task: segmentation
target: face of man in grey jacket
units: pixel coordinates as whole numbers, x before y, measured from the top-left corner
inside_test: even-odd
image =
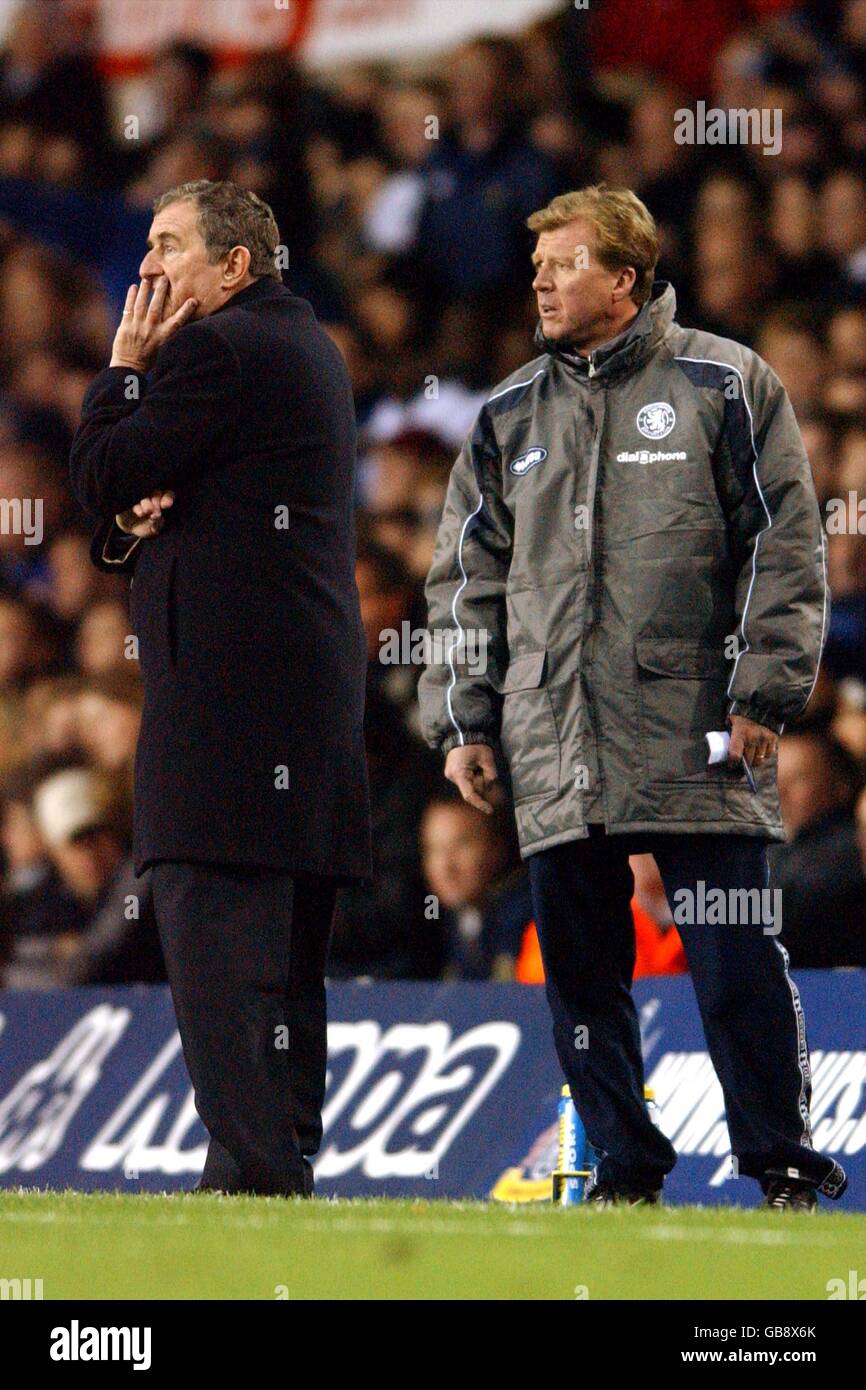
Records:
[[[603,264],[597,253],[595,232],[591,224],[583,219],[576,219],[565,226],[539,235],[532,262],[535,272],[532,288],[536,294],[540,321],[545,337],[552,342],[567,342],[579,353],[586,354],[617,336],[637,315],[640,307],[632,297],[636,279],[634,267],[627,266],[611,269]]]

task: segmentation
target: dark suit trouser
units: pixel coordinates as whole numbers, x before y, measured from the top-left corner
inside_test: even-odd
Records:
[[[327,1050],[324,972],[336,894],[336,882],[319,876],[221,865],[160,861],[152,869],[154,904],[185,1060],[194,1089],[196,1108],[211,1138],[199,1188],[264,1194],[311,1195],[313,1183],[309,1159],[321,1142]]]
[[[589,839],[570,841],[529,857],[532,894],[559,1059],[590,1140],[601,1156],[596,1180],[622,1187],[659,1188],[677,1159],[672,1143],[649,1119],[643,1096],[644,1075],[638,1019],[630,991],[635,961],[635,933],[630,905],[634,885],[628,855],[653,852],[672,910],[684,900],[675,896],[683,888],[697,897],[699,880],[709,889],[764,889],[768,881],[766,845],[759,839],[733,835],[656,834],[652,836],[605,835],[602,827],[592,827]],[[729,1134],[741,1175],[764,1181],[768,1173],[797,1174],[834,1198],[844,1190],[845,1175],[833,1159],[812,1149],[808,1110],[811,1091],[804,1016],[796,988],[788,973],[786,952],[760,920],[755,924],[714,925],[708,921],[680,926],[707,1044],[724,1096]]]

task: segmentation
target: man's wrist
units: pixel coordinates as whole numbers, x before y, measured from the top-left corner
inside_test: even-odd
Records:
[[[777,714],[759,703],[737,699],[732,702],[729,709],[729,718],[736,716],[746,718],[770,730],[778,735],[782,734],[785,722],[778,718]]]
[[[143,363],[121,358],[113,353],[108,367],[115,368],[120,368],[137,372],[141,374],[146,374],[148,369],[147,365]]]
[[[115,525],[106,538],[102,548],[101,559],[108,564],[124,564],[135,549],[140,543],[142,538],[132,534]]]
[[[454,748],[460,746],[486,745],[492,747],[496,746],[497,739],[488,733],[479,731],[471,731],[462,736],[455,734],[451,735],[440,744],[440,751],[445,757]]]

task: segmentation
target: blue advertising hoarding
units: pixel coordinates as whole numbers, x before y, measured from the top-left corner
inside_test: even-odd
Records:
[[[561,1083],[543,990],[515,984],[333,984],[329,990],[329,1070],[322,1146],[315,1164],[320,1195],[357,1196],[490,1197],[516,1202],[546,1197],[555,1156],[557,1103]],[[37,993],[0,992],[0,1186],[157,1191],[192,1187],[203,1165],[207,1137],[194,1108],[167,988],[146,986]],[[753,1204],[760,1195],[754,1181],[733,1179],[722,1097],[706,1051],[689,977],[644,979],[634,987],[642,1025],[647,1082],[654,1089],[663,1125],[680,1157],[665,1189],[669,1202]],[[851,1179],[844,1206],[866,1210],[866,971],[801,972],[797,978],[807,1016],[813,1075],[812,1114],[815,1146],[839,1159]]]

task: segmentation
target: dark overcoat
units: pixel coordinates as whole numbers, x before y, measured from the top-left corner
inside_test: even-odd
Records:
[[[262,278],[240,291],[217,312],[183,326],[161,349],[148,375],[119,367],[104,369],[89,386],[71,454],[71,485],[82,506],[102,520],[92,551],[97,565],[109,567],[126,545],[112,517],[157,489],[175,489],[176,500],[159,535],[140,542],[119,567],[132,571],[131,607],[146,695],[135,772],[135,860],[138,873],[157,858],[208,861],[362,878],[370,873],[368,788],[362,727],[366,657],[354,573],[353,498],[355,427],[350,384],[342,358],[307,304],[274,279]]]

